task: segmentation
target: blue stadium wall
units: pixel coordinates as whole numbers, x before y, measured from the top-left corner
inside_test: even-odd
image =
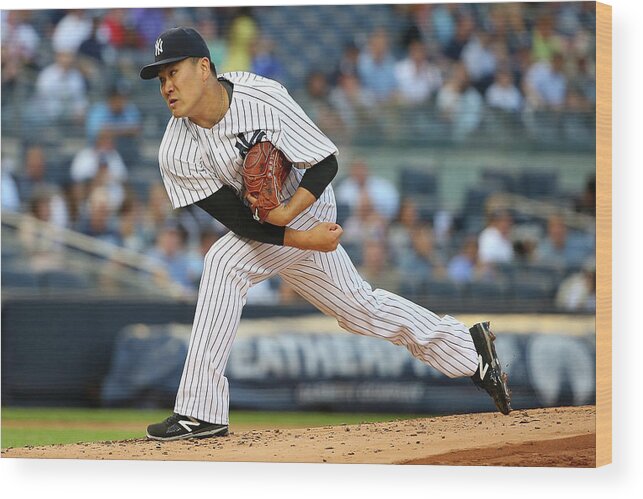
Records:
[[[104,300],[68,301],[62,298],[47,300],[14,299],[2,303],[2,399],[5,406],[171,407],[185,358],[194,306],[190,304],[138,300]],[[261,325],[245,327],[236,338],[226,373],[231,384],[231,407],[240,409],[411,412],[436,414],[494,410],[490,399],[474,387],[468,379],[451,380],[413,358],[406,350],[384,341],[303,326],[312,311],[309,307],[282,309],[249,306],[244,309],[244,319],[273,318],[273,331],[268,334]],[[514,408],[592,404],[595,399],[595,344],[592,318],[585,316],[577,320],[585,325],[568,330],[569,317],[561,316],[560,326],[543,333],[536,316],[525,316],[522,322],[533,323],[533,333],[524,328],[504,329],[497,342],[497,349],[510,376]],[[496,323],[511,322],[516,317],[495,316]],[[298,317],[297,322],[278,322],[287,314]],[[557,322],[556,316],[547,316],[550,322]]]

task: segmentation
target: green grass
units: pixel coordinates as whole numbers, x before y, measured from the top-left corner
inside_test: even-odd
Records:
[[[118,440],[143,437],[146,426],[150,423],[160,421],[170,414],[169,410],[95,409],[27,408],[2,408],[1,415],[2,425],[1,448],[67,443]],[[385,421],[418,417],[417,415],[403,414],[334,413],[299,412],[232,411],[230,416],[233,432],[235,425],[264,427],[273,426],[307,427]],[[30,427],[12,427],[24,422]],[[100,423],[108,424],[109,428],[100,429]],[[86,426],[96,424],[95,430]],[[120,423],[124,428],[117,428]]]
[[[135,438],[140,438],[145,434],[140,431],[98,430],[89,430],[69,428],[67,429],[21,429],[17,428],[5,429],[3,428],[1,440],[1,446],[3,449],[11,447],[37,446],[55,444],[61,444],[83,442],[94,442],[112,440],[121,440]]]

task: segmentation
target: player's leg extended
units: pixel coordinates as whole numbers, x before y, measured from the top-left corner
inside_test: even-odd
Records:
[[[440,317],[432,312],[402,297],[381,289],[374,290],[359,275],[347,254],[340,245],[336,251],[329,253],[314,252],[304,259],[279,273],[297,292],[327,315],[335,317],[341,327],[353,333],[383,338],[395,344],[405,346],[412,355],[450,377],[472,376],[478,366],[478,355],[471,335],[465,325],[450,316]]]
[[[218,424],[228,424],[229,387],[224,372],[246,299],[248,289],[253,285],[273,275],[305,254],[302,250],[249,241],[229,233],[214,244],[205,257],[197,303],[188,352],[176,399],[175,413]]]

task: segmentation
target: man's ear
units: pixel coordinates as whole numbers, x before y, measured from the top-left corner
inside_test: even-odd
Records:
[[[203,77],[203,81],[206,81],[211,73],[210,62],[206,57],[200,59],[199,64]]]

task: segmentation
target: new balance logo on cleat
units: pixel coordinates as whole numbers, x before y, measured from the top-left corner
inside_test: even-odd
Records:
[[[489,323],[485,322],[476,324],[469,330],[473,340],[475,348],[478,354],[478,366],[471,380],[480,388],[483,389],[490,395],[499,411],[504,414],[509,414],[511,410],[510,403],[510,393],[507,383],[507,375],[502,371],[500,362],[497,356],[494,344],[495,337],[489,328]]]
[[[181,420],[177,422],[179,424],[189,432],[193,432],[191,426],[198,427],[202,424],[197,421],[187,420]]]
[[[489,364],[485,363],[483,357],[479,353],[478,358],[478,365],[479,375],[481,380],[484,380],[486,374],[489,367]]]

